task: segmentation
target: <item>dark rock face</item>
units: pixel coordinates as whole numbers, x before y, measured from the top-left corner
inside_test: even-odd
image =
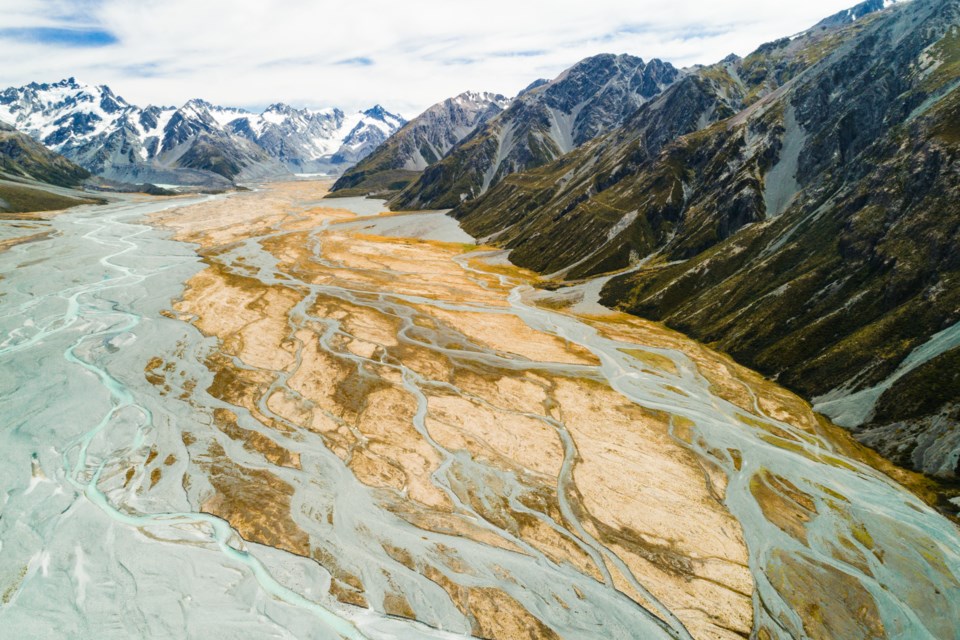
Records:
[[[161,110],[156,107],[149,107],[142,111],[139,117],[138,121],[141,127],[145,130],[152,130],[157,128],[159,123],[159,117],[161,114]]]
[[[843,26],[851,23],[872,13],[883,10],[885,6],[884,0],[867,0],[849,9],[841,11],[821,21],[816,27],[830,27]]]
[[[128,106],[126,102],[116,97],[108,88],[104,87],[105,90],[102,93],[99,105],[102,110],[107,113],[115,113],[123,110]]]
[[[72,113],[53,121],[60,128],[43,140],[44,144],[51,145],[55,145],[65,141],[74,135],[85,135],[95,131],[97,124],[102,121],[101,117],[94,113]]]
[[[481,195],[510,175],[542,166],[622,124],[638,107],[677,80],[680,72],[667,63],[655,59],[648,63],[634,56],[602,54],[582,61],[550,82],[530,88],[516,98],[504,112],[489,120],[460,142],[439,162],[428,167],[417,181],[410,185],[390,203],[395,208],[451,208]]]
[[[572,140],[574,146],[579,146],[619,124],[636,111],[640,104],[660,94],[663,89],[676,81],[680,73],[671,65],[655,59],[645,65],[641,59],[630,56],[601,55],[586,60],[570,69],[562,80],[551,83],[544,91],[544,102],[547,106],[567,114],[572,114],[578,109],[573,125]]]
[[[960,444],[957,431],[956,343],[939,339],[960,321],[960,128],[960,0],[916,0],[883,9],[883,2],[869,2],[824,21],[800,36],[770,43],[749,56],[696,69],[634,112],[620,127],[539,168],[506,177],[480,197],[458,205],[453,213],[470,233],[511,248],[511,260],[520,265],[575,278],[623,269],[645,258],[652,265],[612,279],[603,291],[604,302],[664,322],[710,343],[815,400],[818,407],[880,451],[912,467],[948,479],[956,478]]]

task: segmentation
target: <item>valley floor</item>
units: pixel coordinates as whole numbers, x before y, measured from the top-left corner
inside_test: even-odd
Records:
[[[59,223],[58,237],[2,252],[7,297],[1,297],[0,413],[18,416],[11,429],[0,431],[1,501],[0,625],[29,634],[55,628],[115,628],[117,635],[194,637],[217,624],[286,637],[679,638],[949,638],[960,615],[960,531],[917,497],[928,490],[922,478],[890,466],[817,415],[800,398],[682,335],[625,314],[583,315],[539,305],[534,274],[503,264],[489,248],[475,247],[443,214],[379,215],[369,201],[323,200],[325,183],[291,182],[194,202],[110,205],[104,214],[81,210]],[[174,240],[135,221],[142,215],[174,235]],[[98,265],[63,278],[71,260]]]

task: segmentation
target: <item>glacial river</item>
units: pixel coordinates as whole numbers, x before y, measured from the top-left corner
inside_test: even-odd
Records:
[[[515,417],[534,420],[555,432],[564,452],[556,478],[557,510],[548,524],[600,570],[592,574],[564,563],[468,502],[461,480],[493,478],[516,510],[523,472],[494,470],[435,438],[427,414],[440,384],[448,395],[464,391],[381,355],[338,352],[357,367],[380,365],[417,407],[408,421],[438,462],[430,475],[433,488],[480,531],[475,537],[416,527],[383,506],[382,492],[358,480],[327,438],[284,415],[267,401],[276,390],[295,396],[290,378],[308,355],[302,346],[295,351],[296,364],[277,374],[259,401],[259,418],[242,406],[230,406],[246,429],[298,454],[298,469],[270,465],[222,437],[209,416],[228,405],[204,392],[215,383],[208,356],[222,347],[220,341],[170,310],[189,280],[206,268],[195,247],[143,222],[146,215],[202,202],[202,198],[172,201],[128,199],[105,206],[77,208],[36,226],[56,233],[0,252],[0,611],[0,636],[14,638],[200,638],[469,638],[472,616],[437,587],[501,589],[544,626],[529,637],[596,638],[698,638],[657,594],[566,498],[573,483],[578,441],[555,414],[511,407]],[[960,638],[960,534],[957,527],[885,475],[841,453],[828,439],[767,414],[755,396],[751,412],[724,399],[685,351],[636,344],[605,334],[581,318],[533,304],[530,285],[498,276],[509,293],[499,305],[437,299],[404,290],[363,291],[335,280],[313,282],[279,266],[264,244],[289,232],[278,226],[224,249],[215,259],[264,285],[289,287],[301,296],[290,314],[290,340],[317,326],[319,349],[332,353],[348,331],[335,320],[314,315],[318,298],[338,299],[396,319],[396,341],[472,366],[594,381],[653,414],[669,416],[675,446],[691,452],[724,478],[723,507],[739,522],[748,554],[753,628],[773,637],[803,637],[812,619],[832,620],[829,630],[857,629],[861,637]],[[233,523],[201,505],[197,496],[212,488],[192,456],[185,430],[195,438],[219,438],[229,458],[257,472],[268,471],[291,487],[297,525],[360,578],[366,607],[330,597],[331,572],[324,562],[241,537]],[[445,313],[488,313],[491,318],[517,318],[531,330],[577,348],[596,364],[541,361],[478,345],[450,328],[432,328],[416,320],[429,307]],[[774,504],[800,494],[800,535],[760,502],[756,478],[773,473]],[[180,401],[144,376],[144,369],[158,353],[184,381]],[[424,570],[421,562],[439,544],[471,567],[442,579]],[[329,269],[348,268],[326,258],[321,233],[339,223],[331,220],[311,234],[315,259]],[[380,603],[394,589],[406,596],[408,613],[386,612]],[[640,347],[671,364],[655,374],[633,353]],[[478,273],[473,253],[452,258],[465,271]],[[404,563],[382,543],[386,538],[415,558]],[[335,525],[302,516],[313,512],[337,513]],[[503,544],[477,542],[489,534]],[[283,431],[264,427],[263,415]],[[1,221],[4,237],[16,231]],[[162,469],[150,483],[147,469]]]

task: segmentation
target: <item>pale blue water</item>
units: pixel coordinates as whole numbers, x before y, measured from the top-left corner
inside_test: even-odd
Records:
[[[687,638],[686,630],[623,565],[623,560],[584,530],[561,495],[560,506],[582,548],[595,559],[615,565],[644,594],[663,622],[603,581],[592,580],[489,522],[478,523],[522,548],[518,554],[462,538],[419,530],[383,509],[374,492],[358,482],[318,435],[291,423],[291,435],[269,432],[237,408],[244,428],[258,430],[301,455],[303,470],[271,469],[294,488],[295,520],[362,580],[372,602],[398,586],[419,616],[435,629],[334,602],[327,594],[330,577],[318,563],[241,540],[224,521],[200,512],[201,495],[209,488],[183,443],[182,431],[220,442],[232,459],[252,467],[262,463],[211,426],[211,409],[224,405],[202,392],[212,380],[203,360],[217,346],[186,323],[161,315],[182,292],[183,282],[203,267],[191,247],[137,222],[142,215],[176,204],[127,202],[73,210],[48,224],[58,235],[0,253],[0,472],[0,638],[204,638],[215,634],[231,638],[384,638],[463,637],[471,625],[437,585],[393,561],[381,546],[384,541],[426,558],[439,542],[471,561],[473,573],[447,575],[465,586],[500,586],[566,638]],[[628,400],[690,419],[696,426],[695,452],[718,462],[730,476],[726,504],[743,525],[757,587],[754,614],[780,637],[801,637],[802,621],[764,575],[775,551],[806,555],[856,578],[875,598],[890,638],[954,638],[960,616],[960,538],[957,528],[886,477],[853,462],[850,469],[819,463],[761,438],[762,432],[737,419],[744,412],[716,396],[689,358],[668,348],[657,351],[675,362],[679,372],[675,377],[652,376],[623,350],[636,346],[604,338],[577,319],[529,305],[524,287],[515,288],[509,307],[483,310],[518,316],[531,326],[581,345],[599,357],[599,368],[535,363],[478,348],[454,333],[437,337],[414,327],[412,305],[435,304],[448,309],[478,309],[394,292],[374,298],[347,289],[296,282],[251,240],[232,247],[230,255],[243,256],[264,282],[286,282],[307,293],[290,321],[321,323],[326,329],[317,339],[326,349],[342,328],[333,320],[309,317],[312,297],[322,293],[387,312],[402,320],[399,338],[460,359],[505,368],[528,368],[604,379]],[[749,489],[750,472],[765,468],[781,474],[817,501],[819,514],[808,524],[809,549],[765,520]],[[456,477],[471,478],[480,486],[491,476],[509,488],[514,478],[433,442],[424,422],[429,382],[400,363],[402,387],[419,402],[413,425],[442,456],[433,481],[467,512],[454,487]],[[882,560],[863,548],[867,570],[836,560],[831,547],[858,521],[885,553]],[[144,378],[144,364],[157,355],[198,384],[187,400],[178,398],[182,385],[165,396]],[[141,467],[151,448],[176,458],[153,489]],[[562,422],[551,421],[568,449],[559,484],[569,483],[576,452]],[[825,486],[852,498],[841,514],[830,508]],[[798,433],[807,452],[829,453],[829,443]],[[743,471],[710,451],[742,450]],[[129,487],[123,485],[130,466],[138,470]],[[796,434],[794,427],[768,419],[779,428]],[[667,390],[667,384],[684,390],[686,397]],[[263,414],[280,420],[262,403]]]

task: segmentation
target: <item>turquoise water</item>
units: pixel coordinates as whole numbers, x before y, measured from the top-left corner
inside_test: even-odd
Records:
[[[77,208],[48,223],[55,236],[0,252],[0,530],[0,637],[38,638],[223,637],[236,638],[462,638],[471,626],[438,585],[394,562],[381,546],[385,541],[426,558],[439,543],[471,561],[471,573],[446,575],[460,585],[501,587],[565,638],[688,638],[688,632],[611,551],[587,532],[559,493],[569,534],[593,559],[616,566],[651,603],[647,612],[614,588],[608,574],[599,582],[552,560],[531,545],[488,522],[477,523],[521,548],[520,554],[462,538],[419,530],[384,509],[374,491],[358,482],[319,435],[292,423],[287,436],[268,430],[237,408],[243,427],[258,431],[301,455],[303,470],[270,468],[293,488],[294,520],[361,579],[372,603],[398,587],[427,626],[336,603],[328,595],[330,576],[318,563],[242,540],[224,521],[199,511],[202,497],[211,487],[193,465],[181,433],[220,441],[229,457],[252,469],[264,463],[211,426],[211,409],[228,406],[204,394],[212,379],[203,361],[217,346],[188,324],[162,314],[183,291],[183,283],[203,267],[193,248],[137,221],[148,213],[185,203],[123,201],[103,207]],[[323,293],[400,318],[399,339],[474,363],[604,379],[629,401],[684,417],[695,425],[694,452],[719,464],[730,478],[725,504],[742,523],[756,585],[754,614],[780,637],[802,637],[802,620],[766,575],[776,552],[807,556],[855,578],[876,599],[888,637],[954,638],[960,614],[960,536],[955,526],[887,478],[859,464],[827,465],[802,454],[831,454],[830,443],[800,433],[800,452],[776,445],[739,419],[744,412],[716,395],[686,355],[666,348],[658,351],[678,366],[675,377],[652,376],[623,350],[636,346],[605,338],[575,318],[532,306],[525,286],[514,289],[509,307],[483,308],[390,292],[374,297],[332,285],[309,285],[277,270],[275,261],[253,239],[234,246],[227,255],[244,259],[262,281],[292,284],[305,295],[291,316],[291,333],[310,323],[326,327],[317,340],[325,350],[343,330],[335,320],[308,317],[314,297]],[[582,346],[599,358],[598,368],[526,361],[478,347],[457,334],[434,334],[414,326],[414,304],[518,316],[530,326]],[[467,513],[472,509],[457,498],[456,478],[472,479],[479,487],[492,476],[511,494],[517,479],[434,442],[426,428],[427,388],[435,383],[398,364],[403,388],[418,401],[413,424],[443,460],[433,482]],[[815,498],[819,512],[807,526],[809,544],[806,548],[765,519],[749,489],[750,475],[769,468]],[[197,380],[196,391],[181,399],[182,383],[166,396],[144,378],[144,364],[156,355],[174,363],[183,380]],[[835,558],[834,548],[855,520],[885,554],[879,558],[860,542],[866,566],[854,566]],[[128,468],[142,469],[151,449],[173,459],[154,488],[141,470],[127,483]],[[560,434],[567,453],[559,483],[569,482],[576,450],[561,421],[539,416]],[[842,514],[830,508],[830,490],[851,497]],[[743,470],[715,451],[741,450]],[[768,423],[793,434],[797,429],[767,417]],[[280,375],[273,387],[284,388],[288,375]],[[262,403],[263,414],[282,421]]]
[[[162,398],[144,378],[143,363],[153,355],[180,353],[180,363],[201,379],[210,377],[196,356],[213,346],[189,325],[160,315],[182,291],[182,283],[202,267],[192,248],[136,221],[171,204],[120,202],[103,207],[75,209],[50,223],[58,237],[15,247],[0,257],[0,436],[0,636],[30,638],[230,637],[235,638],[285,637],[289,638],[446,637],[432,630],[358,610],[337,613],[303,594],[323,593],[328,576],[314,563],[242,541],[223,520],[201,513],[181,486],[158,487],[145,497],[120,488],[122,465],[143,460],[152,445],[186,458],[179,430],[209,428],[207,411]],[[1,233],[17,235],[7,222]]]

